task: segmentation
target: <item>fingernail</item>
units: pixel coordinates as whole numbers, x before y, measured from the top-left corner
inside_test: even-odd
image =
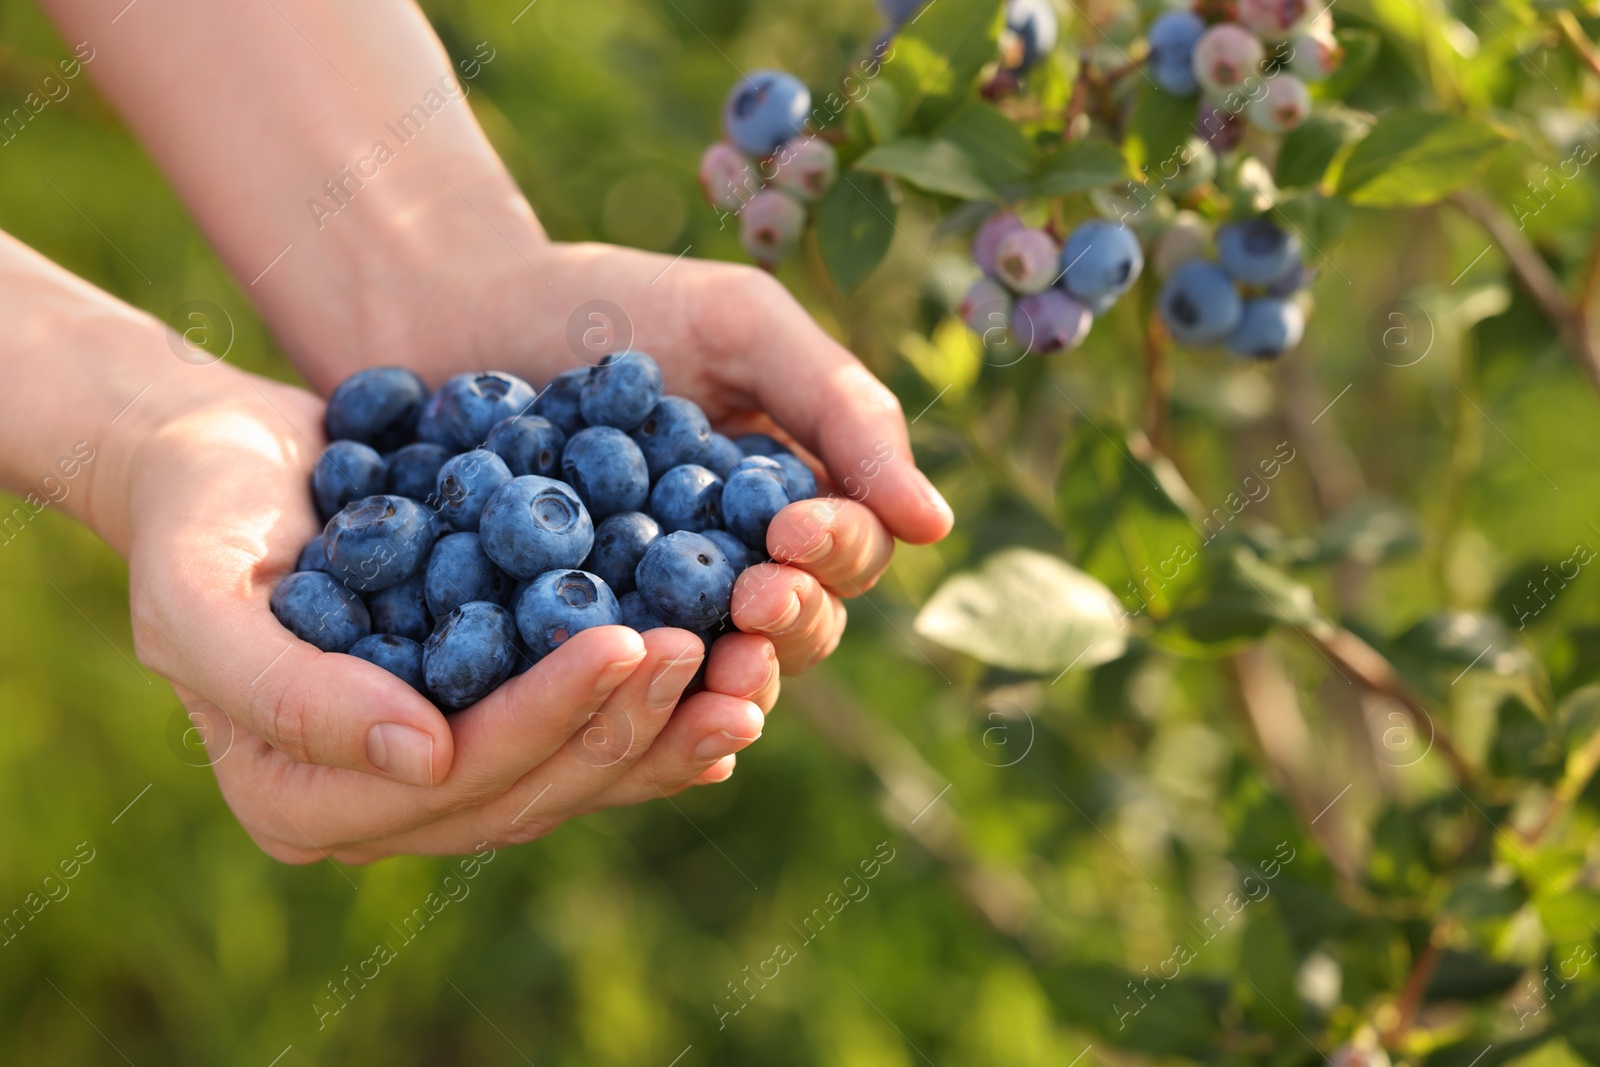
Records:
[[[396,779],[409,784],[431,788],[433,784],[433,740],[429,735],[412,727],[397,723],[380,723],[370,729],[367,740],[367,755],[373,765]]]
[[[949,504],[933,484],[926,477],[919,472],[923,485],[922,495],[929,508],[939,514],[947,521],[953,521],[953,512]]]
[[[791,561],[802,564],[816,563],[825,558],[834,548],[834,538],[831,532],[825,532],[815,545],[804,552],[792,556]]]
[[[703,739],[694,750],[694,758],[699,761],[718,760],[737,753],[759,738],[759,731],[754,737],[741,737],[726,731],[719,730]]]
[[[646,693],[646,705],[655,712],[665,711],[674,705],[703,659],[702,655],[689,655],[674,660],[663,666],[651,681]]]
[[[609,695],[629,677],[638,664],[639,660],[631,660],[611,664],[601,673],[595,687],[593,695],[596,699],[603,698]]]
[[[787,630],[795,624],[802,610],[801,603],[799,596],[791,592],[788,605],[780,615],[766,624],[757,626],[757,630],[768,633],[777,633]]]

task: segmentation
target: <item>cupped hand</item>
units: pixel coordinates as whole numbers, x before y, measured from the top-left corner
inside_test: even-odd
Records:
[[[537,838],[573,816],[727,778],[735,752],[756,739],[777,692],[777,662],[769,642],[737,634],[719,643],[707,668],[705,690],[681,699],[705,654],[699,639],[688,631],[664,629],[641,634],[614,625],[585,631],[477,704],[449,718],[398,678],[354,656],[320,651],[284,630],[268,608],[271,591],[318,527],[306,486],[321,446],[321,402],[306,392],[216,366],[207,368],[208,387],[182,397],[152,395],[130,466],[126,503],[135,645],[142,662],[172,681],[205,739],[224,796],[250,835],[272,856],[295,863],[331,856],[360,862],[399,852],[458,853]]]

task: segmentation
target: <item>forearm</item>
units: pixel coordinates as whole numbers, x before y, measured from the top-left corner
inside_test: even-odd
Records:
[[[165,0],[124,9],[125,0],[45,0],[45,6],[68,40],[89,40],[96,56],[87,68],[173,183],[234,275],[308,379],[324,392],[355,367],[375,361],[418,362],[407,312],[438,296],[422,283],[451,265],[439,262],[442,248],[479,270],[513,269],[545,240],[537,221],[484,136],[464,98],[471,86],[456,77],[449,58],[420,10],[403,0],[360,0],[336,4],[291,0],[262,4],[222,4],[200,0]]]

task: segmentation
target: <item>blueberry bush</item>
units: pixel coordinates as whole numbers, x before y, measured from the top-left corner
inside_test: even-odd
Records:
[[[7,1062],[998,1065],[1403,1063],[1441,1067],[1600,1064],[1600,597],[1600,487],[1599,243],[1600,21],[1589,8],[1512,0],[1158,3],[1038,1],[617,0],[606,4],[427,3],[487,130],[553,235],[764,264],[897,391],[920,459],[955,506],[958,528],[945,544],[902,550],[884,583],[852,603],[850,631],[833,660],[795,681],[728,785],[576,822],[534,845],[477,857],[285,868],[263,857],[227,812],[172,693],[133,661],[121,562],[51,509],[0,533],[0,770],[7,811],[0,907],[25,914],[0,934],[0,1042]],[[152,167],[83,77],[0,142],[0,226],[166,321],[204,300],[229,329],[231,361],[287,379],[293,372]],[[71,51],[28,5],[4,0],[0,104],[18,107]],[[887,446],[834,476],[836,491],[869,501]],[[739,107],[747,75],[773,89]],[[425,484],[442,458],[415,456]]]

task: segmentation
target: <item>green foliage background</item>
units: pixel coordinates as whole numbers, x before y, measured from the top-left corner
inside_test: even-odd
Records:
[[[1044,1065],[1158,1059],[1307,1064],[1386,1016],[1436,927],[1449,941],[1416,1029],[1395,1055],[1440,1064],[1509,1062],[1600,1062],[1600,968],[1589,964],[1527,1016],[1539,972],[1592,942],[1600,915],[1593,786],[1538,848],[1490,825],[1535,809],[1592,729],[1600,624],[1591,567],[1518,631],[1524,583],[1583,544],[1600,547],[1598,400],[1479,227],[1449,206],[1394,212],[1357,207],[1323,268],[1307,343],[1281,367],[1174,356],[1170,452],[1207,513],[1287,441],[1295,455],[1223,542],[1292,573],[1274,612],[1309,587],[1322,609],[1294,624],[1228,598],[1240,583],[1129,451],[1145,382],[1140,300],[1124,300],[1076,354],[1009,367],[986,365],[949,326],[929,275],[958,269],[961,241],[936,232],[937,214],[907,199],[886,261],[848,301],[822,282],[815,250],[780,275],[903,396],[920,456],[956,506],[958,531],[940,547],[903,550],[885,584],[853,607],[840,654],[787,692],[731,784],[584,820],[495,859],[323,1029],[313,1005],[457,867],[447,860],[399,859],[360,869],[278,866],[256,850],[225,809],[208,770],[185,765],[170,743],[179,706],[165,683],[132,662],[124,564],[83,530],[49,511],[0,550],[0,909],[11,909],[87,841],[95,858],[0,954],[0,1059],[27,1063],[326,1063]],[[693,174],[735,67],[786,66],[815,86],[832,85],[877,27],[869,2],[656,0],[519,5],[466,0],[428,5],[453,56],[494,48],[470,101],[553,235],[740,259],[734,232],[700,204]],[[0,226],[158,318],[191,298],[221,303],[240,328],[236,363],[288,381],[294,375],[139,148],[83,79],[0,151]],[[1309,728],[1314,756],[1293,775],[1274,765],[1244,709],[1230,644],[1166,626],[1141,630],[1121,659],[1042,680],[985,666],[917,637],[912,620],[943,578],[1016,544],[1063,556],[1120,594],[1143,560],[1199,555],[1150,613],[1233,604],[1232,631],[1281,664]],[[1553,129],[1592,118],[1598,95],[1568,52],[1543,48],[1537,5],[1346,0],[1337,15],[1377,31],[1379,59],[1348,102],[1376,112],[1411,104],[1476,116],[1516,134],[1478,182],[1506,211],[1560,154]],[[1389,719],[1305,634],[1331,618],[1391,655],[1480,776],[1458,790],[1437,751],[1404,768],[1383,754]],[[29,3],[0,2],[0,111],[17,104],[67,51]],[[1527,231],[1563,278],[1579,270],[1600,213],[1592,167],[1554,193]],[[1387,302],[1404,298],[1428,311],[1436,343],[1416,365],[1395,368],[1374,355],[1367,324]],[[1213,941],[1202,923],[1285,843],[1295,856]],[[894,857],[809,943],[796,929],[876,853]],[[722,1028],[714,1007],[781,943],[796,955]],[[1308,958],[1335,962],[1343,981],[1320,1007],[1295,992]],[[1179,980],[1135,991],[1183,940],[1197,947]],[[1413,623],[1458,610],[1454,644]],[[1400,538],[1359,516],[1382,501]]]

